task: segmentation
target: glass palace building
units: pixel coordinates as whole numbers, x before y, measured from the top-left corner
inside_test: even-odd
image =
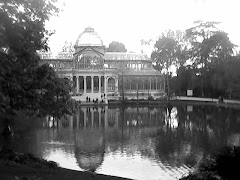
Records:
[[[163,75],[158,71],[153,68],[151,59],[142,53],[106,52],[105,47],[99,35],[95,32],[93,28],[88,27],[80,34],[74,46],[74,53],[69,53],[63,52],[58,54],[58,56],[54,57],[52,56],[51,52],[43,53],[39,53],[41,60],[41,64],[48,63],[53,67],[60,77],[72,79],[73,83],[72,97],[77,100],[86,101],[87,97],[91,100],[95,100],[107,102],[112,99],[121,99],[121,97],[129,99],[145,99],[151,96],[155,99],[165,94],[165,83]]]

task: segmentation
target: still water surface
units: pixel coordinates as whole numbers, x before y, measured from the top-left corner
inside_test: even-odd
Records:
[[[41,127],[22,134],[2,143],[7,144],[16,151],[25,152],[29,152],[39,157],[57,162],[60,166],[71,169],[83,171],[87,170],[98,173],[142,180],[148,180],[167,179],[171,180],[179,178],[194,170],[200,160],[214,150],[223,146],[231,144],[240,145],[240,114],[239,109],[228,108],[212,106],[204,106],[180,105],[182,106],[162,107],[106,107],[81,107],[78,112],[72,116],[65,116],[58,120],[46,119],[42,120]]]

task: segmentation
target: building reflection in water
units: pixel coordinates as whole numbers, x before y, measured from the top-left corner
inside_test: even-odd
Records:
[[[203,106],[186,106],[164,107],[108,107],[104,107],[81,107],[77,113],[71,116],[65,116],[57,120],[49,118],[43,122],[44,128],[39,135],[41,142],[47,142],[45,146],[41,146],[45,158],[55,161],[45,152],[57,152],[57,148],[61,148],[61,150],[67,154],[71,154],[75,159],[74,163],[78,165],[81,170],[94,171],[94,172],[131,178],[136,179],[157,179],[161,178],[170,179],[175,179],[180,177],[193,169],[202,158],[207,156],[211,151],[226,144],[240,144],[239,141],[240,118],[239,111],[232,109]],[[61,166],[68,168],[65,164],[59,161]],[[152,175],[154,178],[146,177]],[[59,147],[55,145],[60,143]],[[49,143],[54,144],[50,146]]]
[[[104,159],[104,155],[107,153],[116,152],[120,151],[121,152],[125,151],[128,155],[135,153],[141,149],[148,147],[150,152],[152,151],[151,147],[153,143],[145,147],[144,143],[149,143],[148,141],[144,141],[138,136],[139,132],[150,135],[155,133],[158,127],[164,124],[165,111],[160,109],[144,107],[118,108],[111,108],[105,107],[81,107],[78,112],[72,116],[66,115],[59,119],[48,118],[43,124],[44,127],[49,127],[57,130],[53,138],[55,141],[59,141],[68,144],[74,144],[74,149],[75,157],[80,169],[91,171],[96,171],[101,165]],[[130,145],[135,142],[136,146]],[[66,135],[67,132],[73,135]],[[141,128],[146,127],[146,130]]]

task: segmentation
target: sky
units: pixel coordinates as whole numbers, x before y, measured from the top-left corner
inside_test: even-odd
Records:
[[[229,35],[230,40],[235,44],[240,46],[240,24],[238,24],[240,16],[239,10],[240,4],[240,0],[59,0],[59,5],[62,10],[58,17],[51,17],[49,21],[45,24],[47,29],[55,30],[57,32],[49,38],[49,44],[51,51],[55,54],[60,52],[66,41],[75,43],[79,35],[83,32],[86,27],[91,26],[98,33],[102,40],[104,45],[107,46],[113,41],[117,41],[123,43],[128,51],[139,52],[143,51],[148,54],[152,51],[154,43],[149,46],[141,46],[140,39],[153,39],[155,42],[159,35],[169,29],[174,30],[185,30],[193,26],[193,22],[197,20],[222,22],[218,27]]]

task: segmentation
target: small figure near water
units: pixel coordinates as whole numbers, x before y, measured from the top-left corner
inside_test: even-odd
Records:
[[[222,96],[219,96],[218,101],[218,103],[223,103],[223,100]]]

